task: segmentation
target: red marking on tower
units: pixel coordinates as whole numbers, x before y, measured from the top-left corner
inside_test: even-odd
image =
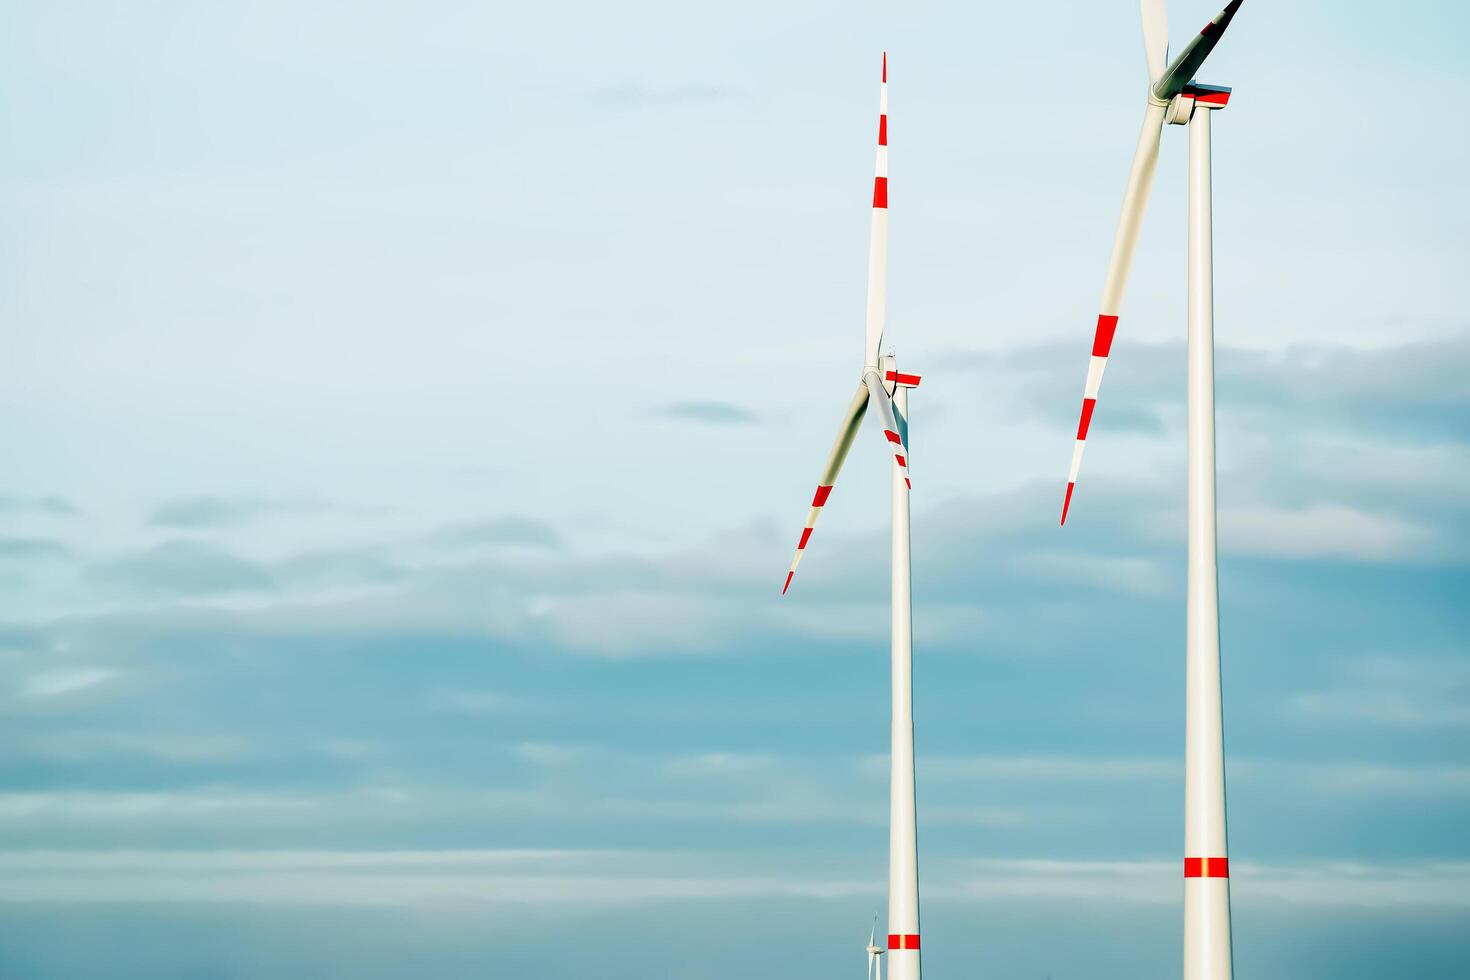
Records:
[[[909,387],[918,387],[921,381],[921,376],[916,374],[908,374],[892,371],[888,371],[885,376],[885,380]]]
[[[905,949],[920,950],[920,936],[916,934],[888,934],[888,947],[889,951]]]
[[[1228,858],[1224,857],[1207,858],[1203,857],[1185,857],[1184,862],[1184,878],[1229,878]]]

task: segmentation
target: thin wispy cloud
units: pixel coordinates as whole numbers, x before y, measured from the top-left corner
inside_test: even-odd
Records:
[[[158,504],[148,517],[148,523],[155,526],[185,529],[215,528],[239,525],[274,516],[310,515],[335,510],[332,505],[317,501],[215,496],[193,496],[171,499]]]
[[[62,517],[77,516],[80,512],[76,505],[66,497],[52,494],[29,496],[0,493],[0,513],[32,514],[45,516]]]
[[[532,518],[512,515],[488,520],[461,523],[440,528],[429,536],[430,543],[442,549],[458,551],[485,548],[515,547],[558,551],[562,546],[561,536],[550,523]]]
[[[752,424],[760,421],[759,416],[747,409],[734,403],[714,400],[694,400],[673,402],[654,407],[649,412],[652,416],[686,422],[715,425],[735,425]]]
[[[70,555],[70,549],[61,542],[46,538],[12,538],[0,537],[0,561],[23,561],[64,558]]]
[[[667,85],[651,85],[636,81],[628,81],[595,89],[586,97],[591,104],[608,109],[625,109],[690,105],[703,105],[739,100],[749,97],[743,90],[724,84],[695,82]]]
[[[217,546],[188,540],[177,540],[168,542],[99,564],[89,572],[98,583],[124,591],[161,596],[202,596],[241,592],[258,592],[273,589],[276,582],[264,566],[237,556]]]

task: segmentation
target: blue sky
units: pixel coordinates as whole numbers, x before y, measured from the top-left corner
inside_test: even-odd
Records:
[[[870,437],[849,462],[790,596],[778,593],[812,485],[857,370],[879,52],[891,52],[892,216],[888,341],[925,382],[913,397],[917,726],[925,963],[939,976],[1118,978],[1177,971],[1182,807],[1184,137],[1171,130],[1070,525],[1055,526],[1099,287],[1142,103],[1143,63],[1134,4],[1012,5],[520,6],[266,3],[28,5],[0,15],[0,456],[0,973],[22,977],[255,978],[855,976],[886,874],[886,457]],[[1470,616],[1470,423],[1466,134],[1436,97],[1466,84],[1461,6],[1247,4],[1200,80],[1236,89],[1215,127],[1216,275],[1224,680],[1237,964],[1251,978],[1470,974]],[[1215,8],[1172,3],[1176,42]]]

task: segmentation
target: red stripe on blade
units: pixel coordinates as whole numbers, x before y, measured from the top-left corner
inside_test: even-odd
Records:
[[[901,455],[895,454],[895,458],[900,466],[906,467],[906,458]]]
[[[794,571],[789,571],[782,589],[783,596],[787,591],[794,575]]]
[[[1064,505],[1061,517],[1060,524],[1064,526],[1075,486],[1075,482],[1068,482],[1064,501]]]
[[[798,551],[803,550],[807,545],[813,531],[813,528],[808,527],[803,530],[798,546]]]
[[[819,485],[817,489],[811,506],[816,507],[823,507],[833,488],[832,486],[821,486]]]
[[[1092,356],[1101,357],[1108,357],[1118,321],[1118,316],[1099,315],[1097,322]]]
[[[874,209],[888,209],[888,178],[884,177],[875,177],[873,205]]]
[[[885,51],[882,58],[882,82],[886,84],[887,78],[886,55]]]
[[[896,432],[889,430],[884,430],[884,434],[888,441],[895,444],[901,444],[901,439]]]
[[[883,146],[887,146],[887,118],[886,114],[880,114],[880,125],[878,141],[879,145]]]
[[[1096,399],[1084,398],[1082,406],[1078,430],[1076,438],[1079,440],[1085,440],[1087,435],[1096,402]]]

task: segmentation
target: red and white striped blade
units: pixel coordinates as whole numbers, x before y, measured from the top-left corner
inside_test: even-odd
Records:
[[[1195,36],[1189,42],[1154,84],[1153,93],[1160,100],[1167,101],[1178,95],[1191,80],[1216,45],[1244,0],[1230,0],[1226,7]]]
[[[782,589],[783,596],[791,585],[794,575],[811,537],[816,521],[832,490],[837,476],[851,448],[866,410],[869,398],[869,389],[865,383],[860,383],[845,415],[836,440],[824,468],[814,496],[810,511]]]
[[[1166,70],[1168,42],[1168,26],[1165,0],[1141,0],[1141,9],[1145,51],[1148,66],[1150,86],[1156,84]]]
[[[883,56],[882,79],[880,85],[880,115],[871,220],[865,326],[864,367],[872,367],[878,364],[885,322],[888,219],[888,125],[887,65],[885,52]]]
[[[1148,106],[1134,155],[1106,278],[1094,340],[1060,523],[1065,523],[1077,480],[1086,439],[1118,321],[1119,312],[1156,168],[1166,108],[1152,103]]]
[[[865,381],[872,399],[878,406],[883,427],[883,436],[904,479],[906,487],[911,488],[911,482],[906,450],[892,402],[883,381],[877,373],[869,371],[865,376]]]

